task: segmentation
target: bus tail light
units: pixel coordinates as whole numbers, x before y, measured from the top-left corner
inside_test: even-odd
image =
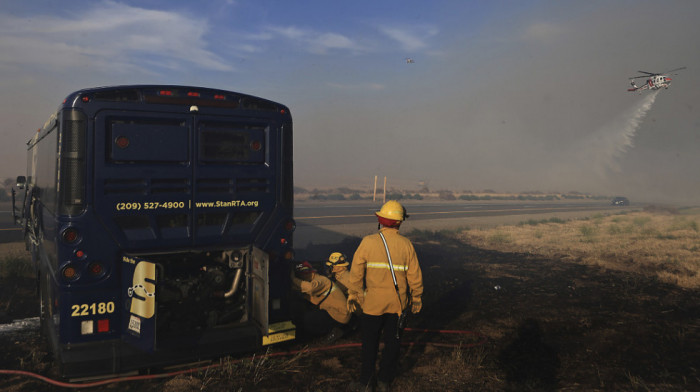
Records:
[[[115,143],[119,148],[123,149],[129,146],[130,141],[129,141],[128,137],[124,136],[119,136],[115,139]]]
[[[296,224],[294,220],[292,219],[291,219],[286,222],[284,227],[287,231],[291,232],[295,231],[296,227]]]
[[[79,238],[79,232],[76,228],[70,227],[65,229],[62,233],[62,237],[65,242],[69,244],[76,243]]]
[[[78,273],[77,269],[73,266],[72,265],[68,265],[63,268],[62,272],[62,276],[66,279],[70,281],[74,280],[78,278]]]
[[[101,275],[104,271],[102,264],[97,262],[89,263],[88,270],[92,276],[97,276]]]

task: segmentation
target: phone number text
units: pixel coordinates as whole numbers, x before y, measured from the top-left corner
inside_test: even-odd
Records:
[[[169,209],[180,209],[186,207],[187,203],[182,201],[178,202],[121,202],[116,204],[116,211],[142,210]]]

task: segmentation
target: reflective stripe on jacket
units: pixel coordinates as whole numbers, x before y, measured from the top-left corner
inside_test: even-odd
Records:
[[[385,227],[380,230],[386,239],[398,284],[401,304],[399,304],[388,262],[386,251],[382,240],[378,233],[364,237],[354,255],[348,285],[349,291],[358,295],[364,291],[364,301],[362,308],[364,313],[377,316],[387,313],[394,313],[399,314],[407,307],[410,297],[420,301],[423,291],[422,274],[414,248],[410,240],[399,234],[398,229]]]
[[[347,300],[341,289],[335,284],[331,284],[331,280],[324,276],[314,273],[311,281],[305,281],[292,276],[292,287],[297,291],[301,292],[303,297],[314,305],[320,305],[319,308],[326,311],[335,320],[340,323],[344,324],[348,323],[351,317],[351,313],[347,309]]]

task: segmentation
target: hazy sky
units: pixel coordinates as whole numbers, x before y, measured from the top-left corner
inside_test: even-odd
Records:
[[[295,123],[295,181],[301,187],[370,186],[374,176],[388,176],[389,186],[414,189],[424,180],[432,189],[523,191],[574,191],[626,195],[633,199],[700,201],[700,119],[694,108],[700,102],[698,57],[700,1],[679,1],[280,1],[238,0],[44,1],[0,2],[0,178],[13,177],[25,171],[25,143],[68,93],[85,87],[142,83],[197,85],[238,91],[279,101],[290,107]],[[673,76],[672,88],[654,93],[628,93],[628,78],[640,71],[661,72],[683,66],[689,67]]]

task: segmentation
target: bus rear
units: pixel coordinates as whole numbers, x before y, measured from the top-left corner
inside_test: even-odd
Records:
[[[42,323],[57,354],[64,377],[75,377],[122,372],[256,350],[264,345],[294,338],[294,327],[289,320],[287,297],[293,233],[292,122],[288,109],[281,104],[235,92],[183,86],[124,86],[77,91],[69,96],[50,121],[29,144],[29,171],[25,199],[25,232],[37,266],[42,308]]]

